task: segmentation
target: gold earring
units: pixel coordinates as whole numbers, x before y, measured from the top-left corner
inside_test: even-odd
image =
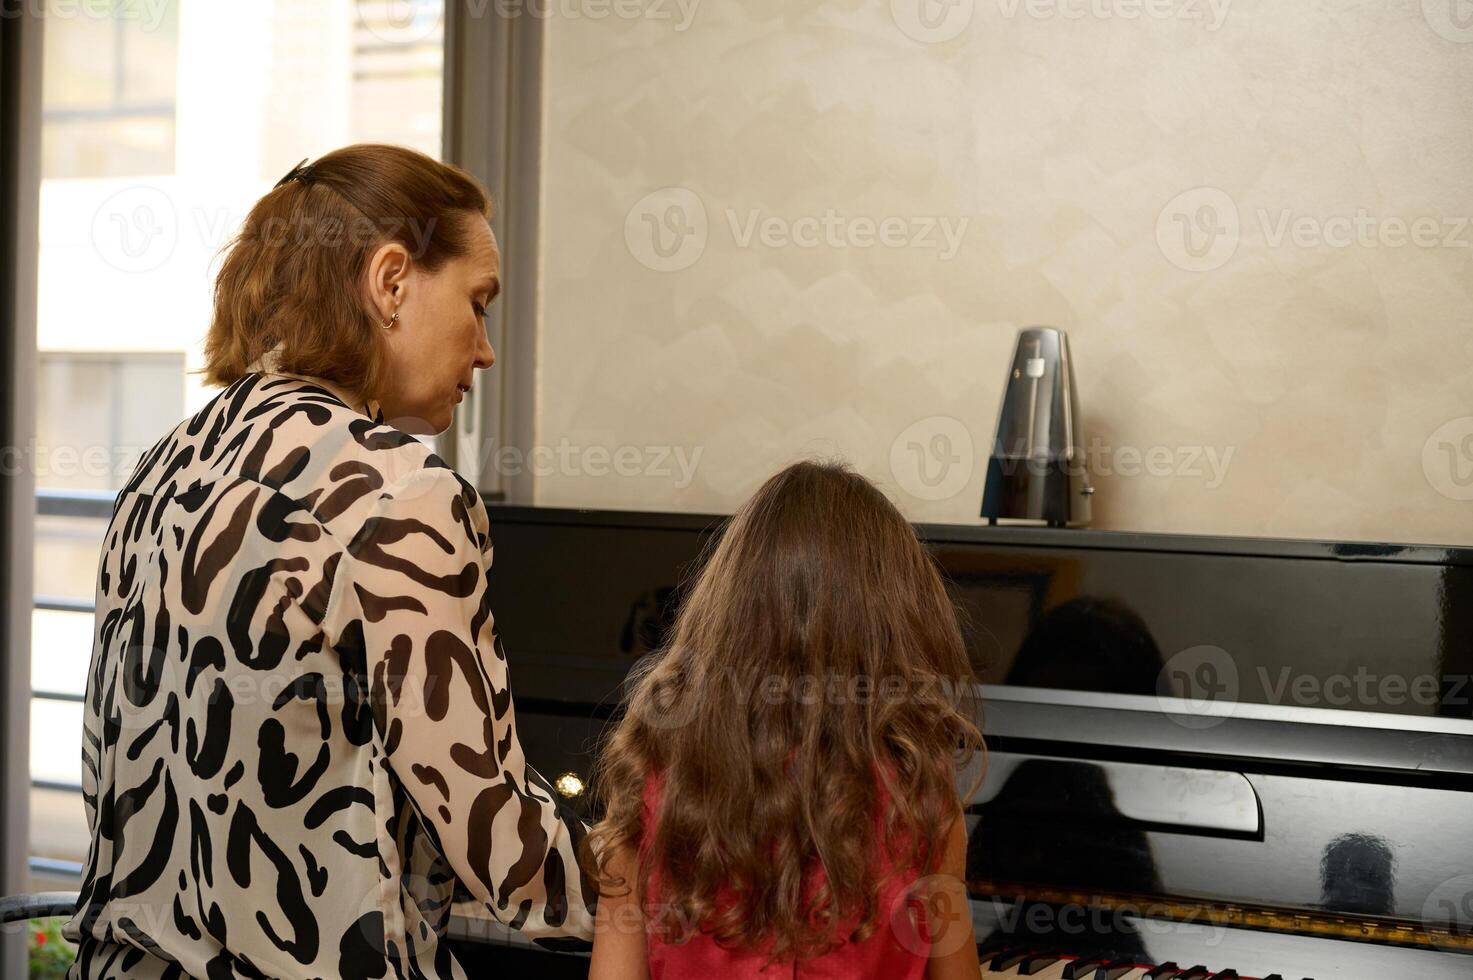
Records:
[[[389,320],[382,324],[382,328],[387,331],[392,328],[399,320],[399,314],[396,310]]]

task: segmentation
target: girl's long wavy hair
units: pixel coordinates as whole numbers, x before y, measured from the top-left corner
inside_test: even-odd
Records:
[[[983,742],[974,718],[975,682],[954,608],[933,563],[906,520],[870,482],[841,466],[804,461],[773,476],[733,517],[678,612],[668,644],[641,666],[595,771],[595,798],[604,814],[588,840],[605,890],[636,888],[651,928],[668,941],[681,942],[702,930],[725,947],[766,953],[770,962],[814,956],[873,934],[890,910],[878,908],[881,849],[896,868],[935,873],[951,822],[960,815],[956,771]],[[643,788],[652,776],[663,786],[651,826],[644,821]],[[610,864],[618,851],[633,856],[631,883],[613,873]],[[876,779],[884,780],[890,801],[887,814],[876,814]],[[821,866],[826,884],[814,888],[810,872]]]

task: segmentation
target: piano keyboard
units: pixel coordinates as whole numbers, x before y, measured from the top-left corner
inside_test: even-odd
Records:
[[[1006,950],[983,953],[981,975],[984,979],[1030,977],[1036,980],[1285,980],[1278,974],[1257,978],[1242,976],[1232,969],[1213,971],[1201,966],[1181,967],[1174,963],[1155,965],[1074,957],[1068,955],[1037,953],[1026,950]]]

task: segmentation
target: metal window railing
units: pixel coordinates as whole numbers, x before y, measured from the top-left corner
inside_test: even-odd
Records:
[[[44,489],[36,492],[37,516],[106,519],[111,517],[116,494],[111,491],[91,491]],[[84,869],[80,863],[31,855],[28,863],[31,873],[53,877],[80,878]],[[88,614],[95,612],[94,600],[42,595],[35,595],[32,601],[35,609]],[[32,688],[30,695],[32,702],[83,703],[85,699],[81,694]],[[31,778],[30,783],[33,789],[52,790],[78,794],[83,791],[80,783]]]
[[[29,858],[30,873],[58,877],[74,878],[81,879],[83,872],[83,865],[77,862],[67,861],[33,856]]]

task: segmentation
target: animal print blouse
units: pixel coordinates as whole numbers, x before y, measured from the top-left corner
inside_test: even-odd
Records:
[[[574,857],[585,828],[559,807],[547,782],[526,763],[516,732],[506,659],[487,603],[487,572],[491,556],[487,513],[477,493],[419,441],[353,410],[319,385],[255,372],[231,385],[149,451],[116,502],[99,567],[95,640],[86,696],[83,765],[84,802],[93,834],[78,911],[66,931],[80,946],[77,977],[463,977],[443,938],[457,881],[496,917],[533,937],[591,936],[591,887]]]

